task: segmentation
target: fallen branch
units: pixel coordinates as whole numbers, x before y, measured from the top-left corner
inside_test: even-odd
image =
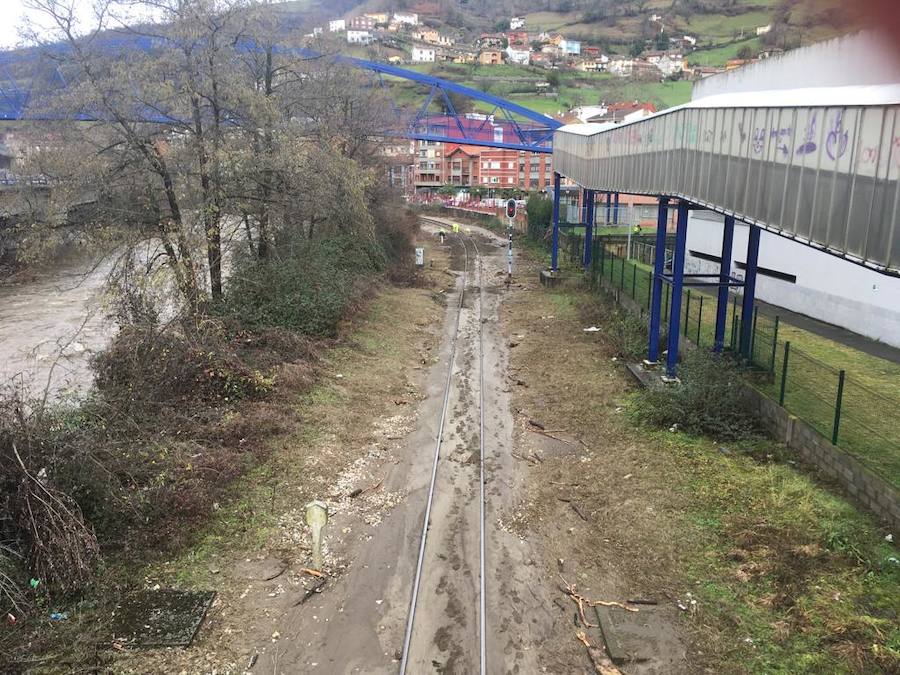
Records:
[[[586,605],[592,607],[600,606],[609,607],[618,607],[626,611],[633,612],[639,612],[637,608],[631,607],[624,603],[613,601],[591,600],[580,595],[577,591],[575,585],[571,584],[561,575],[559,575],[565,586],[564,592],[578,605],[582,620],[586,627],[594,627],[597,625],[588,623],[584,617],[583,612],[583,606]]]
[[[604,651],[600,648],[591,644],[587,638],[583,630],[580,630],[575,633],[577,639],[586,647],[590,658],[596,670],[599,675],[622,675],[622,672],[613,664]]]

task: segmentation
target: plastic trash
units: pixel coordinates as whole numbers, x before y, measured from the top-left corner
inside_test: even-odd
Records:
[[[67,612],[54,612],[50,614],[50,621],[63,621],[68,620],[69,617]]]
[[[589,333],[600,332],[601,328],[591,325],[593,326],[583,329],[583,332]]]

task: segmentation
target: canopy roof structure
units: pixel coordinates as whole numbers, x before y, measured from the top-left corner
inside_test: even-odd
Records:
[[[631,123],[616,125],[567,125],[554,132],[554,170],[584,187],[596,190],[677,197],[890,274],[900,273],[900,84],[781,90],[712,95]]]

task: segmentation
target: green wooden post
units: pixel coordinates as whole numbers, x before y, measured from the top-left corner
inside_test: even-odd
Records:
[[[755,342],[757,329],[758,307],[754,307],[752,322],[751,341],[750,339],[749,351],[747,358],[748,365],[753,365],[753,360],[755,348]]]
[[[845,371],[840,369],[838,383],[835,407],[835,411],[833,427],[832,442],[833,445],[837,445],[838,441],[839,430],[841,415],[842,400],[845,378]]]
[[[779,405],[783,407],[784,406],[786,390],[786,382],[788,374],[788,368],[790,349],[790,341],[785,341],[784,350],[782,372],[782,376],[779,397]]]
[[[667,282],[665,285],[666,292],[665,290],[665,309],[664,313],[666,322],[669,318],[670,294],[670,286]]]
[[[690,310],[691,294],[690,289],[687,289],[686,296],[686,302],[683,333],[688,338],[688,326]]]
[[[703,305],[704,301],[704,297],[701,293],[700,298],[700,304],[698,313],[697,328],[697,338],[696,343],[699,348],[701,339],[701,328]]]
[[[780,317],[776,315],[774,324],[772,346],[770,365],[770,373],[774,374],[774,370],[777,347],[777,342],[779,329]]]

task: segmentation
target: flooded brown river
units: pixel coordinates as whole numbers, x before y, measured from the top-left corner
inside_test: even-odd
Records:
[[[110,263],[99,264],[84,254],[70,254],[53,263],[0,285],[0,386],[24,386],[31,396],[41,396],[46,388],[52,399],[83,395],[90,387],[92,379],[89,363],[91,354],[106,344],[115,329],[114,322],[108,318],[103,305],[103,287]]]

